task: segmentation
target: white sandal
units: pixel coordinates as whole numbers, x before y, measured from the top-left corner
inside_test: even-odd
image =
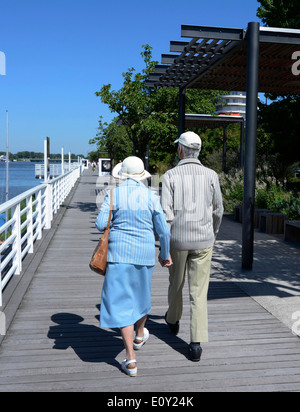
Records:
[[[135,336],[134,340],[137,340],[142,342],[138,344],[134,342],[133,343],[133,347],[135,350],[139,350],[148,340],[150,335],[148,329],[146,328],[144,328],[144,337],[139,337]]]
[[[122,365],[121,366],[123,371],[128,375],[132,377],[136,376],[137,374],[137,367],[130,369],[127,367],[129,364],[136,363],[136,360],[131,360],[127,361],[126,358],[122,363]]]

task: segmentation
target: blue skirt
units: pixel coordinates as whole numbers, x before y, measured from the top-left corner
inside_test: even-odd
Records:
[[[112,263],[108,263],[107,269],[102,291],[100,315],[100,326],[104,328],[120,328],[135,324],[140,319],[151,312],[151,285],[154,266],[143,266],[130,264]]]

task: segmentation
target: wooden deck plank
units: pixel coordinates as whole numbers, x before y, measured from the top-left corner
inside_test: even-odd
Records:
[[[215,255],[209,294],[209,322],[210,342],[203,345],[204,352],[200,363],[191,363],[187,357],[187,345],[189,341],[189,306],[187,285],[184,294],[184,310],[179,336],[171,336],[164,321],[167,304],[168,272],[157,264],[152,286],[152,312],[147,324],[152,336],[143,349],[137,353],[138,367],[138,377],[132,380],[120,371],[120,363],[126,356],[119,330],[104,330],[99,328],[99,307],[103,278],[91,272],[88,267],[89,259],[99,236],[94,224],[97,213],[95,188],[96,176],[85,174],[81,179],[70,203],[54,235],[30,285],[11,326],[0,348],[0,391],[31,391],[84,392],[89,391],[112,392],[163,392],[248,391],[300,391],[300,341],[288,328],[247,294],[237,284],[227,279],[219,268],[219,255]]]

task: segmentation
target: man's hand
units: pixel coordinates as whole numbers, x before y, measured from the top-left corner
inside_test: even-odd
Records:
[[[169,267],[173,264],[171,256],[171,254],[167,260],[162,259],[160,256],[158,257],[159,263],[160,263],[162,267]]]

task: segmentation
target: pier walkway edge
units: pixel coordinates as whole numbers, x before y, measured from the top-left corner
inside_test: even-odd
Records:
[[[100,297],[103,279],[89,270],[88,263],[99,236],[95,223],[98,210],[111,183],[109,177],[98,177],[90,171],[85,171],[55,217],[54,224],[36,247],[34,254],[27,256],[21,276],[13,280],[4,291],[4,304],[1,309],[5,314],[8,328],[0,347],[0,392],[86,392],[90,391],[109,392],[259,392],[300,391],[300,339],[292,330],[300,330],[300,272],[300,245],[285,242],[279,237],[272,237],[256,230],[253,271],[241,270],[241,225],[228,216],[224,217],[213,258],[209,300],[209,326],[210,342],[203,344],[202,362],[194,364],[188,360],[189,326],[189,308],[188,285],[185,286],[183,319],[178,337],[170,335],[164,316],[167,306],[168,271],[157,263],[152,283],[152,311],[147,323],[151,340],[137,353],[138,377],[133,379],[121,372],[120,365],[126,355],[119,330],[99,329]]]

